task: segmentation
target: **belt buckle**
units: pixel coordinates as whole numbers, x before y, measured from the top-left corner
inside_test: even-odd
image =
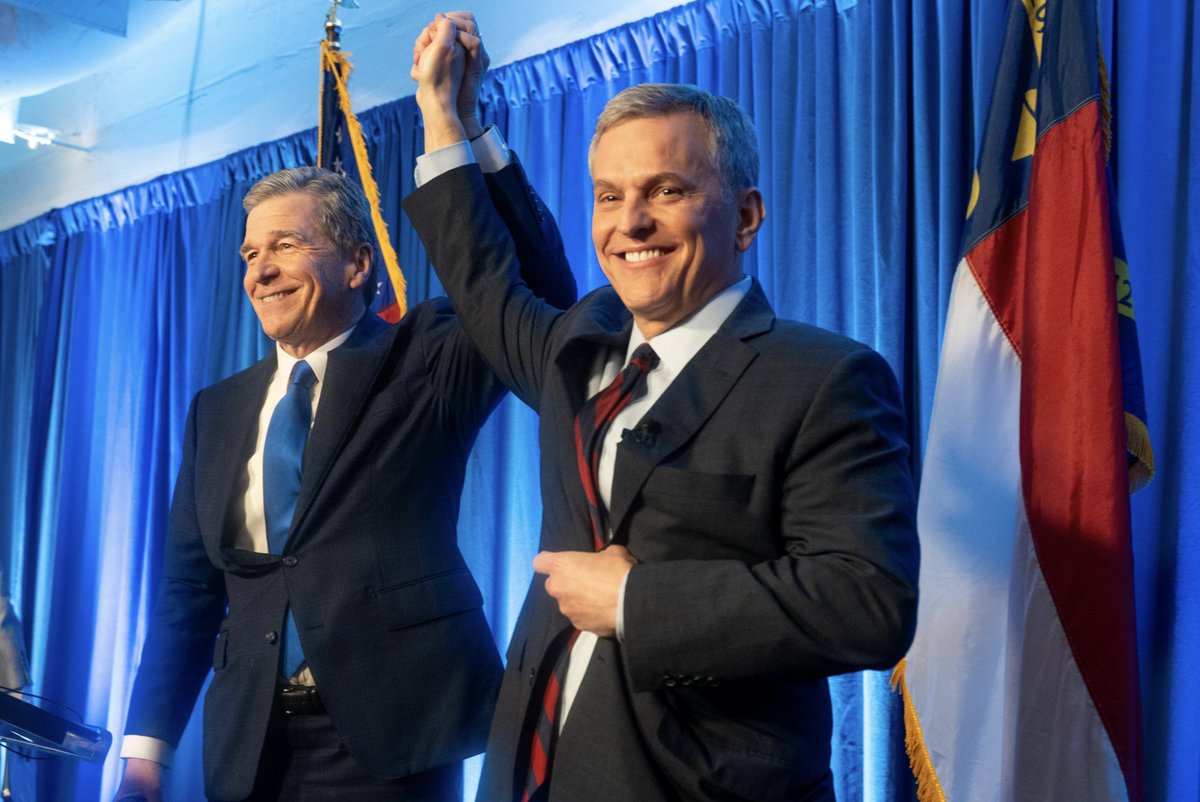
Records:
[[[323,706],[319,695],[315,686],[295,685],[289,684],[280,686],[278,692],[282,714],[287,715],[306,714],[323,712]]]

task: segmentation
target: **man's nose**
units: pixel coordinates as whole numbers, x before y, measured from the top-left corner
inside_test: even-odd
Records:
[[[649,206],[645,200],[639,197],[635,197],[626,200],[622,206],[618,226],[620,233],[626,236],[636,238],[643,236],[652,230],[654,226],[653,217]]]
[[[252,263],[248,263],[247,270],[251,278],[258,283],[264,282],[277,275],[279,271],[274,259],[270,254],[260,254],[254,259]]]

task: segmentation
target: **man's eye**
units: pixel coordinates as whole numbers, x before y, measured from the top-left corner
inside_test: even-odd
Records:
[[[607,193],[599,196],[598,201],[601,203],[607,203],[614,202],[618,199],[616,195],[611,193]]]

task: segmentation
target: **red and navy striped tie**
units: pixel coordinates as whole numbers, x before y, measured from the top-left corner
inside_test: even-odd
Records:
[[[645,393],[645,376],[658,364],[658,357],[647,342],[635,349],[629,363],[611,384],[587,401],[577,414],[574,432],[578,466],[588,505],[594,549],[598,552],[605,547],[607,536],[607,513],[599,496],[597,471],[602,443],[616,416],[632,401]],[[557,725],[562,689],[571,650],[580,633],[574,629],[557,655],[545,685],[531,747],[530,765],[521,802],[531,802],[547,781],[557,734]]]

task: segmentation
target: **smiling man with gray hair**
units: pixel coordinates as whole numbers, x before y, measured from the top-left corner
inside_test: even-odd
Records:
[[[690,86],[651,84],[631,87],[612,99],[601,116],[588,154],[593,187],[592,240],[608,282],[563,313],[534,297],[517,272],[520,262],[476,165],[445,160],[468,137],[454,101],[457,76],[480,50],[469,14],[440,17],[418,42],[417,76],[429,159],[441,163],[438,171],[419,166],[424,183],[404,203],[467,330],[506,384],[540,413],[543,519],[536,573],[514,632],[479,791],[480,801],[831,800],[829,675],[869,668],[889,668],[904,655],[915,629],[918,553],[903,409],[892,373],[880,355],[858,342],[806,325],[776,318],[758,282],[744,274],[744,258],[764,220],[753,125],[736,103]]]
[[[482,750],[500,675],[500,662],[482,610],[482,598],[457,545],[456,524],[467,459],[479,429],[505,391],[441,298],[414,306],[398,324],[389,325],[370,311],[375,242],[367,201],[358,185],[328,170],[301,166],[263,178],[245,197],[244,290],[274,348],[257,364],[196,394],[189,412],[167,536],[163,577],[137,672],[122,752],[128,766],[117,799],[161,799],[163,777],[208,670],[214,673],[204,704],[205,794],[212,800],[272,799],[451,800],[461,797],[461,760]],[[523,278],[555,305],[571,304],[576,294],[557,231],[515,166],[484,178],[503,202],[524,267]]]

